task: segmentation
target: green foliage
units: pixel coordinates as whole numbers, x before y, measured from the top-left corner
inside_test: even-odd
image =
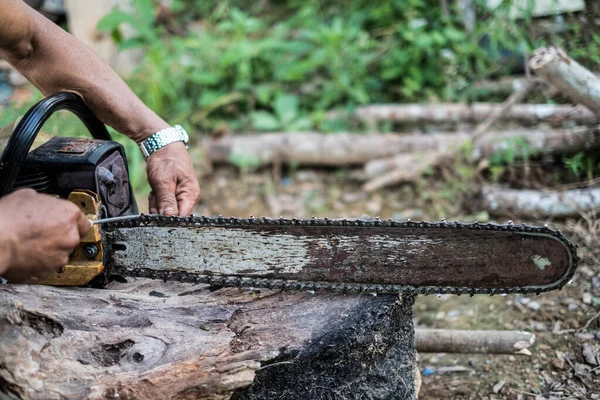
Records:
[[[246,173],[256,169],[256,168],[260,166],[260,161],[257,157],[250,155],[242,153],[232,153],[229,158],[229,162],[238,167],[242,173]]]
[[[508,164],[512,164],[516,159],[525,160],[529,159],[534,153],[528,143],[526,138],[522,137],[514,137],[516,138],[506,139],[502,144],[502,150],[496,151],[490,159],[490,165],[494,167],[502,166]]]
[[[578,178],[591,180],[597,173],[600,169],[600,165],[596,154],[583,152],[579,152],[572,157],[563,157],[562,162],[567,169],[574,177]]]
[[[465,100],[469,83],[504,72],[499,56],[507,51],[529,50],[540,44],[529,37],[527,11],[524,20],[515,21],[508,16],[512,0],[504,0],[496,9],[489,9],[485,0],[476,0],[477,21],[472,33],[464,29],[461,10],[451,7],[447,16],[443,13],[438,0],[386,0],[375,2],[364,0],[295,0],[250,2],[239,0],[212,2],[177,0],[171,2],[170,17],[158,16],[158,0],[132,0],[133,12],[114,10],[97,23],[98,29],[110,33],[121,50],[137,48],[143,50],[143,60],[128,82],[145,103],[170,123],[183,125],[192,135],[213,130],[303,131],[312,130],[335,132],[364,129],[345,118],[333,119],[326,117],[328,111],[334,109],[351,111],[356,107],[372,103],[452,101]],[[506,144],[506,150],[491,161],[493,171],[500,177],[506,164],[531,155],[525,141],[516,140]],[[147,191],[143,160],[134,143],[115,134],[128,151],[132,180],[138,190]],[[582,53],[571,54],[577,57],[599,57],[600,33],[583,29],[580,24],[568,23],[568,32],[585,42]],[[87,135],[74,117],[56,116],[49,121],[46,130],[67,135]],[[258,167],[258,160],[234,153],[230,160],[245,171]],[[9,112],[20,116],[26,109],[9,109],[0,113],[0,126],[11,121]],[[575,173],[591,169],[572,160],[564,163]],[[473,172],[467,169],[458,172],[464,180],[469,180]],[[393,131],[393,125],[377,125],[381,131]],[[460,188],[453,187],[448,192],[448,200]],[[124,27],[134,33],[126,37]],[[488,45],[480,45],[485,36]]]
[[[275,99],[273,105],[274,113],[261,110],[252,112],[250,115],[254,129],[265,131],[273,131],[277,130],[284,131],[303,131],[311,128],[312,124],[312,120],[307,116],[302,116],[299,109],[297,96],[282,94]]]
[[[563,158],[563,162],[566,167],[576,176],[579,176],[580,171],[583,169],[583,160],[585,156],[585,153],[581,152],[570,158],[566,157]]]
[[[241,1],[203,2],[175,1],[172,9],[177,17],[166,23],[158,23],[154,0],[135,0],[133,14],[115,10],[100,21],[97,28],[110,32],[122,49],[136,47],[144,49],[144,60],[129,82],[146,104],[171,122],[182,124],[193,131],[207,131],[225,125],[234,130],[294,130],[317,129],[332,131],[349,129],[348,124],[323,119],[324,112],[336,108],[351,110],[357,106],[373,103],[460,99],[466,83],[497,69],[494,57],[503,48],[516,48],[523,43],[523,33],[499,11],[487,10],[485,2],[478,1],[478,9],[486,17],[471,35],[464,30],[458,9],[444,16],[437,0],[387,0],[379,3],[362,0],[338,1],[296,1],[250,3]],[[489,34],[491,48],[486,52],[480,49],[478,41],[484,33]],[[126,24],[134,30],[134,36],[125,39],[120,28]]]

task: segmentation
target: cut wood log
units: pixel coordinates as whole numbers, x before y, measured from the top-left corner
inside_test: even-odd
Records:
[[[468,98],[474,101],[479,101],[495,97],[495,98],[508,96],[521,88],[529,79],[525,77],[506,77],[498,80],[486,81],[481,81],[474,84],[468,91]],[[558,89],[539,77],[533,77],[532,79],[536,84],[532,91],[535,93],[540,92],[547,99],[554,98],[560,94]]]
[[[600,117],[600,79],[587,69],[568,56],[562,49],[554,47],[536,49],[534,56],[530,61],[530,66],[533,71],[543,79],[557,88],[563,93],[569,97],[576,103],[584,105],[596,115]]]
[[[371,123],[375,121],[389,121],[404,124],[479,122],[484,120],[491,114],[502,108],[502,104],[492,103],[453,104],[384,104],[359,107],[350,117]],[[574,107],[570,105],[536,104],[514,104],[509,111],[503,115],[502,121],[512,121],[532,125],[542,122],[553,124],[561,124],[567,121],[588,125],[598,123],[599,119],[594,113],[584,107]],[[342,118],[349,115],[335,111],[328,114],[329,118]]]
[[[417,379],[412,320],[413,297],[354,295],[300,292],[256,291],[228,288],[215,290],[203,285],[137,279],[127,283],[111,283],[106,289],[60,288],[44,286],[0,285],[0,391],[25,399],[228,399],[235,393],[236,399],[328,399],[336,397],[351,399],[415,399]]]
[[[483,188],[481,192],[480,204],[476,204],[478,208],[487,210],[492,215],[501,216],[531,218],[554,218],[577,217],[582,213],[590,212],[600,208],[600,188],[574,189],[560,192],[535,190],[517,190],[495,185],[491,185]]]
[[[373,177],[390,171],[396,162],[391,157],[401,154],[432,153],[456,151],[470,141],[472,135],[464,132],[454,133],[410,134],[361,134],[283,133],[249,134],[205,139],[203,145],[209,160],[213,162],[234,162],[240,159],[245,159],[257,166],[268,165],[274,161],[299,165],[326,166],[338,166],[363,165],[373,160],[373,164],[368,164],[366,169],[368,177]],[[542,128],[513,130],[509,132],[491,132],[481,137],[473,151],[473,157],[477,159],[489,156],[496,152],[506,150],[515,140],[527,147],[530,152],[561,153],[576,152],[600,147],[600,127],[579,127],[572,129],[555,130]],[[386,159],[382,164],[377,159]],[[401,160],[398,165],[406,165]],[[424,158],[417,154],[416,158]]]
[[[460,353],[515,354],[530,355],[529,347],[535,342],[535,335],[529,332],[521,331],[477,330],[421,329],[415,330],[415,340],[417,352],[424,353]]]

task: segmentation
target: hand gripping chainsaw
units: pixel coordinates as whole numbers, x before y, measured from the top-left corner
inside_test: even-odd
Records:
[[[543,292],[560,288],[573,277],[578,261],[575,247],[563,234],[550,228],[516,224],[393,221],[369,220],[234,218],[196,216],[172,217],[157,215],[138,215],[129,178],[124,148],[110,138],[105,126],[95,117],[78,96],[68,93],[59,93],[36,103],[16,125],[5,128],[0,136],[0,196],[25,187],[67,199],[78,205],[96,223],[71,256],[69,263],[44,283],[55,285],[82,285],[104,282],[110,277],[143,277],[227,286],[305,290],[327,290],[351,293],[486,294]],[[94,139],[55,137],[40,131],[45,121],[57,110],[70,110],[82,120]]]

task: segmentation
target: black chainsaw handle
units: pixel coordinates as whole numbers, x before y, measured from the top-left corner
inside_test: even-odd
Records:
[[[105,126],[92,112],[77,94],[66,92],[59,92],[40,101],[29,110],[20,121],[10,137],[3,153],[0,157],[0,197],[6,195],[12,190],[20,170],[35,139],[43,125],[54,112],[62,110],[68,110],[75,114],[86,126],[94,139],[111,140],[110,135]]]

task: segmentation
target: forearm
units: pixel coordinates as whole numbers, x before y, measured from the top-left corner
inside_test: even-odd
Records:
[[[146,106],[140,100],[114,71],[81,42],[33,10],[27,7],[24,11],[32,26],[30,35],[24,38],[19,45],[0,49],[6,59],[41,91],[46,95],[62,91],[76,92],[102,121],[122,133],[139,142],[159,130],[169,125]]]

